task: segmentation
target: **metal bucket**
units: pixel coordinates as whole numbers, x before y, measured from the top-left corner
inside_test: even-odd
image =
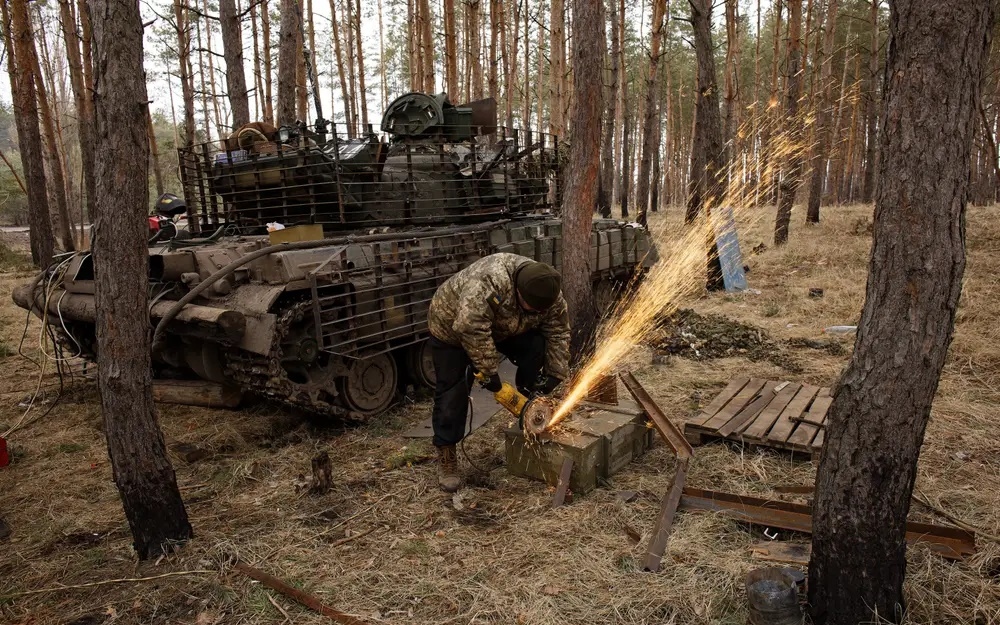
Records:
[[[802,611],[799,604],[797,587],[794,579],[785,569],[774,567],[753,570],[746,576],[745,585],[749,603],[749,624],[754,625],[801,625],[803,621]]]

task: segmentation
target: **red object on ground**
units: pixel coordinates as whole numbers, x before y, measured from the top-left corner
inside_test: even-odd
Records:
[[[8,452],[6,440],[2,437],[0,437],[0,468],[5,467],[10,464],[10,457]]]

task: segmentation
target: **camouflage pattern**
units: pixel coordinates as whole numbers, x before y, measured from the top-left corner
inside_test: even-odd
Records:
[[[518,303],[514,281],[514,275],[518,267],[533,260],[526,257],[508,253],[498,253],[483,258],[448,279],[435,293],[428,314],[429,332],[443,342],[464,348],[476,368],[487,377],[496,374],[500,356],[495,343],[537,328],[546,339],[545,374],[564,380],[568,377],[570,328],[566,303],[561,294],[553,305],[547,311],[538,313],[524,311]]]

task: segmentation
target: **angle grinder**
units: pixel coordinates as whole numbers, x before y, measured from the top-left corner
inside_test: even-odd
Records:
[[[504,408],[517,418],[521,429],[527,433],[536,436],[543,433],[556,407],[550,399],[543,397],[533,397],[529,399],[519,392],[514,386],[507,382],[503,382],[500,390],[494,393],[495,400]],[[478,381],[483,382],[487,378],[482,374],[477,372],[475,376]]]

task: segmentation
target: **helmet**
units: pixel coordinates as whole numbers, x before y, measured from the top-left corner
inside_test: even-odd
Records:
[[[165,193],[159,196],[154,206],[154,211],[164,216],[172,217],[186,213],[187,209],[186,202],[174,194],[170,193]]]

